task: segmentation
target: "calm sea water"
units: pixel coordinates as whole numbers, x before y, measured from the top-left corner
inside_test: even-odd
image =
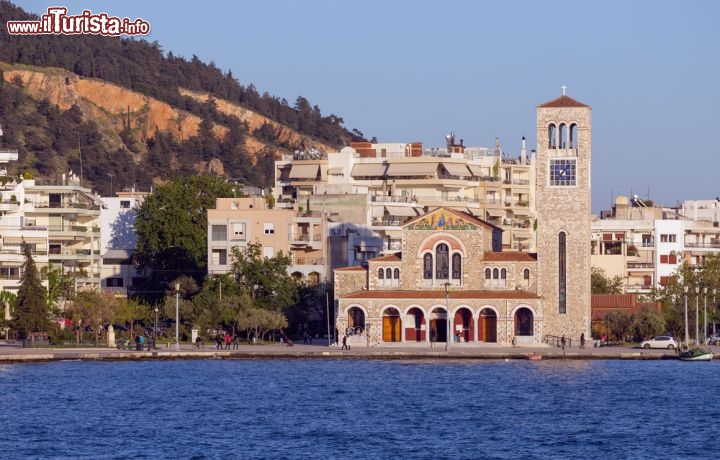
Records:
[[[717,451],[714,439],[720,423],[720,404],[717,400],[719,363],[693,363],[670,361],[505,361],[419,362],[328,360],[267,361],[211,360],[163,362],[61,362],[0,366],[0,454],[5,458],[301,458],[455,458],[711,458]]]

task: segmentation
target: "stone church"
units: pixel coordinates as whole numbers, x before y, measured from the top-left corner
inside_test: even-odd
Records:
[[[526,345],[554,343],[562,336],[577,343],[581,334],[590,339],[590,243],[591,107],[564,95],[537,107],[536,214],[537,253],[502,251],[501,229],[472,215],[447,208],[435,209],[406,223],[402,229],[402,252],[369,260],[367,265],[336,269],[334,277],[337,332],[355,346],[399,344],[443,347],[480,345],[488,343]]]

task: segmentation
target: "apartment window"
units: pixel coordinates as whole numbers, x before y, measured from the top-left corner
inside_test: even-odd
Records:
[[[274,223],[264,223],[264,234],[268,235],[276,233],[275,232],[274,227]]]
[[[236,240],[244,240],[246,239],[245,232],[245,224],[244,222],[242,223],[232,223],[232,230],[231,239]]]
[[[650,247],[652,244],[652,236],[649,234],[643,234],[642,237],[642,246],[645,247]]]
[[[107,278],[106,281],[106,287],[110,288],[111,287],[123,287],[123,278],[119,277],[115,277],[113,278]]]
[[[661,276],[660,278],[660,282],[659,284],[664,286],[665,285],[670,281],[671,277],[672,276]]]
[[[274,257],[275,253],[274,247],[263,247],[263,256],[267,258],[271,258]]]
[[[129,209],[130,207],[130,201],[128,200],[121,200],[120,203],[120,208],[125,209]]]
[[[668,242],[672,243],[676,242],[676,235],[674,234],[661,234],[660,237],[660,241],[663,242]]]
[[[212,265],[219,266],[223,265],[227,265],[227,249],[212,249]]]
[[[660,255],[660,263],[663,264],[667,264],[668,262],[668,255]]]
[[[227,225],[212,225],[211,228],[212,241],[227,241]]]

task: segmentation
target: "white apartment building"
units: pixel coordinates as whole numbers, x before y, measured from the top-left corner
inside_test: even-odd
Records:
[[[332,215],[342,212],[336,203],[332,208],[323,203],[325,199],[338,203],[343,195],[360,195],[366,199],[362,206],[366,213],[356,220],[342,222],[367,227],[374,238],[382,242],[381,247],[367,246],[368,255],[359,259],[373,258],[377,252],[388,253],[398,251],[401,240],[401,226],[408,221],[428,211],[442,207],[467,212],[503,229],[503,248],[510,250],[535,251],[535,153],[528,156],[523,137],[521,153],[515,157],[506,156],[497,142],[495,148],[466,147],[451,134],[447,138],[447,147],[424,149],[421,143],[383,143],[355,142],[337,152],[297,152],[276,162],[275,195],[277,206],[304,210],[310,203],[312,210],[327,209],[330,220],[338,222]]]
[[[720,228],[716,219],[720,216],[720,200],[701,200],[687,201],[677,208],[665,208],[657,206],[646,207],[641,200],[618,196],[611,212],[602,212],[602,218],[596,218],[591,224],[591,266],[602,268],[608,277],[621,276],[625,281],[625,293],[647,294],[664,284],[683,263],[687,262],[692,266],[703,266],[706,255],[720,252]]]
[[[137,245],[137,238],[134,227],[135,221],[135,211],[142,203],[147,194],[130,189],[122,192],[118,192],[116,197],[101,197],[102,204],[100,212],[100,250],[102,258],[101,273],[101,286],[103,291],[110,291],[120,295],[127,295],[128,288],[132,287],[139,278],[145,278],[149,275],[143,270],[138,270],[134,264],[133,255]]]

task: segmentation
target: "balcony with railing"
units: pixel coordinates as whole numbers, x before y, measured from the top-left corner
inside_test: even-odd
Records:
[[[645,270],[650,269],[654,269],[654,264],[651,262],[627,262],[626,265],[628,270],[636,270],[640,269]]]
[[[311,257],[294,256],[292,259],[292,265],[311,265],[315,266],[320,265],[320,266],[325,265],[325,258]]]
[[[720,241],[712,239],[708,241],[685,241],[685,248],[700,249],[720,249]]]

